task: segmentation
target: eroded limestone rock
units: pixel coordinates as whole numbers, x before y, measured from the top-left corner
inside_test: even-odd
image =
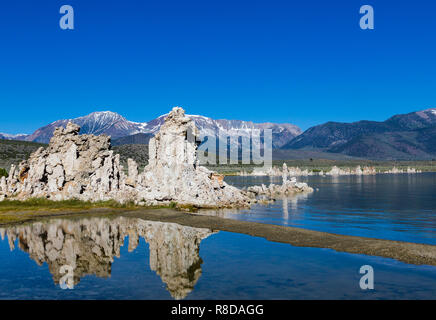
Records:
[[[190,118],[186,117],[183,109],[176,107],[171,111],[161,129],[149,142],[149,163],[140,176],[140,180],[145,189],[140,191],[139,195],[147,201],[154,199],[162,201],[172,201],[182,204],[189,204],[199,207],[247,206],[250,202],[249,198],[240,190],[227,184],[215,173],[199,165],[197,158],[197,148],[195,138],[198,134],[195,124]]]
[[[48,147],[39,149],[31,155],[29,159],[20,163],[19,167],[12,166],[7,181],[7,191],[5,195],[9,198],[13,198],[21,200],[37,197],[43,197],[55,200],[75,199],[96,201],[113,199],[120,194],[119,184],[121,168],[119,162],[119,157],[114,156],[110,149],[110,137],[103,135],[99,136],[89,135],[79,135],[80,127],[69,122],[65,129],[61,128],[56,129]]]
[[[197,207],[239,207],[248,206],[252,200],[242,191],[225,183],[221,176],[198,164],[196,138],[198,133],[194,123],[190,118],[186,117],[183,109],[176,107],[170,112],[160,130],[150,141],[149,152],[149,163],[142,173],[138,173],[138,166],[132,159],[128,160],[128,177],[123,172],[119,155],[114,155],[110,148],[110,136],[79,135],[80,126],[69,122],[65,129],[57,127],[47,149],[41,148],[32,154],[28,160],[21,163],[18,168],[12,165],[8,179],[0,183],[0,196],[22,200],[30,198],[42,197],[54,200],[76,199],[88,201],[100,201],[112,199],[121,202],[133,201],[137,203],[149,205],[168,204],[173,201],[181,205],[191,205]]]

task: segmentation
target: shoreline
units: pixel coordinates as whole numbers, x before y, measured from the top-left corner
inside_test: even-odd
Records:
[[[388,170],[382,170],[373,166],[367,166],[361,167],[359,164],[355,167],[344,167],[332,166],[330,170],[314,169],[310,170],[306,168],[304,170],[299,167],[289,167],[284,163],[281,169],[275,165],[267,170],[254,170],[250,172],[242,171],[239,172],[239,176],[281,176],[285,173],[292,177],[303,176],[334,176],[332,177],[341,176],[364,176],[384,174],[418,174],[423,171],[409,166],[405,169],[400,169],[395,166]]]
[[[405,172],[377,172],[373,174],[358,174],[354,173],[334,174],[323,174],[321,175],[317,172],[310,172],[307,174],[293,175],[296,177],[304,177],[315,176],[328,177],[351,176],[355,176],[359,177],[364,176],[368,176],[391,175],[415,175],[431,173],[436,173],[436,171],[426,171],[422,172],[409,173]],[[249,177],[281,177],[281,175],[279,174],[258,174],[248,173],[242,174],[228,173],[230,174],[223,173],[224,176],[228,176]]]
[[[109,218],[122,216],[139,218],[145,220],[179,224],[185,226],[209,229],[213,231],[222,231],[243,234],[263,238],[269,241],[288,244],[297,247],[307,247],[331,249],[340,252],[355,254],[362,254],[394,259],[408,264],[436,266],[436,246],[432,245],[381,239],[336,234],[293,227],[227,219],[214,216],[194,214],[170,209],[125,209],[96,208],[89,210],[69,210],[62,212],[52,212],[42,211],[12,222],[0,223],[1,228],[18,224],[30,223],[35,221],[56,218],[80,219],[99,216]],[[18,216],[24,213],[15,212],[13,216]]]
[[[298,176],[319,175],[325,175],[335,167],[332,173],[339,175],[361,175],[384,174],[407,174],[408,166],[411,174],[431,172],[436,172],[436,161],[426,160],[356,160],[338,160],[316,159],[311,160],[307,159],[294,160],[290,159],[286,160],[272,160],[272,168],[268,169],[261,166],[237,164],[231,165],[221,165],[206,166],[209,168],[227,176],[256,175],[253,173],[261,173],[261,176],[267,176],[267,171],[272,176],[280,176],[282,170],[283,164],[286,164],[290,175]],[[360,170],[355,169],[360,166]],[[367,170],[363,170],[366,166]]]

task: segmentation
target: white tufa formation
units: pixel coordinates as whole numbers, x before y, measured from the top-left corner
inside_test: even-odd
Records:
[[[197,155],[196,137],[198,133],[194,122],[186,116],[183,108],[175,107],[169,114],[159,132],[149,141],[149,164],[138,178],[138,182],[143,187],[138,191],[139,198],[147,202],[152,201],[172,201],[182,204],[187,204],[199,207],[224,207],[247,206],[250,200],[242,191],[225,183],[222,176],[217,174],[198,164]]]
[[[192,120],[186,116],[182,108],[175,107],[169,114],[156,136],[149,141],[149,164],[140,175],[134,160],[128,159],[128,175],[124,175],[119,155],[114,155],[110,148],[110,136],[79,135],[80,126],[69,122],[65,129],[57,128],[47,149],[41,148],[34,152],[27,161],[22,161],[18,167],[12,166],[8,178],[0,179],[0,201],[6,198],[22,200],[42,197],[54,200],[78,199],[86,201],[115,200],[121,202],[133,201],[140,204],[149,205],[167,204],[171,202],[198,207],[240,207],[249,205],[251,201],[244,192],[225,183],[222,176],[198,165],[196,149],[197,128]]]
[[[31,155],[29,159],[20,163],[18,167],[12,165],[8,177],[5,182],[7,187],[2,186],[0,192],[8,198],[21,200],[44,197],[54,200],[76,199],[85,200],[106,200],[116,197],[121,190],[120,183],[123,176],[118,155],[113,155],[113,151],[110,151],[110,137],[103,135],[99,136],[89,135],[79,135],[80,127],[69,122],[65,129],[61,128],[56,129],[48,147],[39,149]]]

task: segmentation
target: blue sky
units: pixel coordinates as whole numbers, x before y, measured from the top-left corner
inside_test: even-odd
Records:
[[[383,120],[394,114],[405,113],[436,106],[436,1],[353,0],[257,1],[226,0],[214,1],[126,0],[120,1],[80,0],[49,1],[23,0],[3,2],[0,6],[0,103],[1,109],[0,132],[29,133],[54,120],[81,116],[94,111],[107,110],[118,112],[133,121],[148,121],[178,105],[186,108],[188,113],[220,118],[250,120],[257,122],[291,122],[303,128],[329,121]],[[359,7],[365,4],[373,5],[375,12],[375,30],[360,30],[359,25]],[[61,30],[59,26],[59,8],[66,3],[74,7],[75,13],[75,30]]]

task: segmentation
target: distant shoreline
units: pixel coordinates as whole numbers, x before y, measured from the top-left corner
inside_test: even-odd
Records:
[[[285,161],[273,161],[273,166],[270,174],[266,174],[269,169],[263,171],[261,167],[252,165],[226,165],[206,166],[211,170],[217,171],[219,173],[228,176],[281,176],[280,169],[285,162],[289,170],[289,176],[295,176],[330,175],[330,176],[355,175],[368,175],[391,174],[414,174],[430,172],[436,172],[436,162],[426,161],[385,161],[381,162],[363,161],[359,162],[355,161],[317,160],[312,161],[308,160],[287,160]],[[363,170],[365,168],[372,168],[359,174],[355,172],[358,165]],[[329,174],[335,166],[340,171],[336,174]],[[412,169],[412,172],[408,172],[408,169]],[[259,173],[255,174],[256,170]]]

